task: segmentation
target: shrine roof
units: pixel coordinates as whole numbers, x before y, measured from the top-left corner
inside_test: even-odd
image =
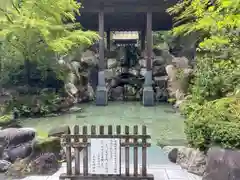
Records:
[[[170,7],[178,2],[178,0],[83,0],[82,3],[82,7],[80,10],[81,16],[77,17],[77,20],[81,23],[84,28],[94,30],[98,30],[98,12],[103,11],[104,13],[104,26],[105,30],[122,31],[137,31],[146,29],[146,12],[153,12],[152,25],[153,30],[168,30],[172,28],[172,18],[167,12],[166,14],[166,9]]]

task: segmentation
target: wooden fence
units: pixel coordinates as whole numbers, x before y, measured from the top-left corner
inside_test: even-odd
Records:
[[[103,133],[105,132],[104,126],[99,126],[99,133],[97,133],[97,127],[93,125],[91,129],[90,133],[88,133],[87,125],[82,127],[82,131],[80,134],[80,128],[77,124],[74,128],[74,134],[69,134],[63,135],[64,144],[66,148],[66,160],[67,162],[66,173],[60,175],[59,179],[77,179],[81,180],[86,179],[116,179],[120,180],[125,179],[134,179],[139,180],[141,179],[152,180],[154,179],[153,175],[147,173],[147,148],[152,145],[146,141],[151,138],[150,135],[147,135],[147,130],[146,126],[142,126],[140,135],[138,126],[133,126],[133,134],[130,134],[130,130],[129,126],[125,126],[124,134],[122,133],[120,125],[116,126],[116,133],[113,132],[113,128],[110,124],[107,129],[108,133],[107,134]],[[89,168],[88,149],[91,146],[90,141],[91,138],[120,138],[120,155],[122,150],[126,151],[125,152],[125,157],[123,157],[125,160],[125,171],[123,174],[121,171],[121,154],[120,157],[120,175],[102,174],[90,174],[88,171]],[[142,148],[142,165],[141,169],[138,169],[138,148]],[[130,172],[130,147],[133,147],[133,173]],[[71,149],[74,148],[74,154],[75,156],[74,161],[75,165],[72,169],[72,156]],[[81,162],[80,157],[80,151],[84,152],[83,153],[83,157]],[[83,172],[80,171],[80,167],[82,162],[83,169],[82,170]]]

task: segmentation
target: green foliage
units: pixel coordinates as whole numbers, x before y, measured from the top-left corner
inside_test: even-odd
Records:
[[[3,81],[7,80],[9,74],[7,70],[14,71],[19,65],[24,63],[25,69],[25,76],[29,76],[29,61],[33,61],[40,65],[39,68],[42,68],[44,73],[49,66],[62,80],[64,76],[56,61],[56,54],[64,54],[68,52],[72,49],[81,46],[88,46],[100,37],[95,32],[82,30],[80,24],[75,22],[76,20],[75,16],[79,15],[79,9],[82,5],[74,0],[67,1],[63,0],[42,0],[38,1],[32,0],[24,0],[19,2],[18,0],[9,0],[5,3],[0,3],[0,24],[1,52],[1,76]]]
[[[42,116],[53,113],[57,113],[61,112],[63,98],[54,92],[50,92],[42,90],[40,94],[38,95],[32,95],[28,94],[26,95],[22,95],[18,97],[14,97],[14,99],[10,101],[9,102],[7,107],[6,108],[6,112],[11,111],[14,107],[18,111],[20,116],[23,117],[35,117]]]
[[[43,0],[39,1],[29,0],[24,0],[20,2],[12,0],[12,7],[6,9],[4,13],[5,13],[6,18],[1,20],[1,29],[0,34],[5,39],[4,43],[8,43],[20,51],[25,56],[30,56],[48,45],[48,47],[56,52],[62,52],[60,53],[68,52],[72,47],[81,45],[86,44],[90,45],[90,44],[99,37],[95,32],[81,30],[79,24],[75,23],[75,15],[79,15],[79,9],[81,5],[75,0],[66,1],[62,0]],[[26,57],[30,59],[32,58]]]
[[[213,144],[228,148],[240,148],[240,135],[239,131],[240,123],[240,105],[239,101],[240,79],[240,54],[239,50],[240,40],[240,0],[217,0],[213,1],[209,0],[185,0],[172,7],[167,11],[176,16],[176,20],[175,27],[172,32],[176,36],[182,36],[195,32],[199,33],[199,39],[197,59],[197,63],[195,70],[194,78],[190,90],[188,99],[181,108],[182,113],[187,117],[185,130],[189,143],[194,147],[202,149],[206,149]]]
[[[209,101],[203,105],[194,104],[194,106],[191,104],[185,105],[185,108],[188,108],[188,120],[186,120],[186,126],[185,131],[189,144],[196,148],[200,148],[202,150],[206,149],[212,145],[219,145],[225,148],[240,148],[240,134],[239,130],[240,126],[240,98],[235,96],[231,96],[213,101]]]
[[[173,37],[171,33],[171,31],[158,31],[160,32],[155,32],[153,35],[153,44],[155,48],[166,49],[168,49],[167,45],[172,43],[172,37]]]

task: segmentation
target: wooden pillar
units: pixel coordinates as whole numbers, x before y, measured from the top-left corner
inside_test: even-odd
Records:
[[[145,74],[145,80],[143,92],[143,105],[146,106],[153,106],[154,104],[154,93],[152,85],[152,80],[153,82],[152,75],[152,42],[153,44],[152,35],[152,12],[147,12],[147,25],[146,29],[147,37],[147,44],[146,48],[147,52],[146,63],[146,68],[147,70]]]
[[[146,35],[145,30],[142,30],[140,33],[141,47],[141,51],[144,51],[145,49],[145,37]]]
[[[147,60],[146,65],[147,71],[151,71],[152,69],[152,50],[153,44],[152,29],[152,12],[148,12],[147,15]]]
[[[108,98],[106,86],[105,81],[105,66],[104,51],[105,47],[104,46],[104,12],[102,11],[100,11],[98,15],[99,19],[99,33],[100,37],[99,46],[99,65],[98,80],[98,84],[96,94],[96,105],[100,106],[104,106],[108,104],[107,103]]]
[[[98,16],[99,16],[99,34],[100,38],[99,47],[99,69],[100,71],[104,70],[104,45],[105,47],[104,42],[104,13],[105,12],[101,11]]]
[[[108,29],[106,33],[107,35],[107,50],[111,51],[110,50],[111,46],[110,47],[111,39],[110,32],[111,34],[110,28],[109,31]]]

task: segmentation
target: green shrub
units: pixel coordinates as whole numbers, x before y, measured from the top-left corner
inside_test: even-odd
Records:
[[[185,126],[185,131],[187,138],[189,144],[193,147],[198,148],[201,150],[206,150],[209,146],[213,145],[217,145],[226,148],[240,148],[240,114],[239,116],[240,110],[240,99],[236,96],[223,98],[213,101],[207,102],[202,105],[198,105],[194,104],[191,107],[191,103],[185,105],[185,110],[188,109],[187,118],[185,122],[186,128]]]
[[[16,97],[9,102],[6,109],[8,111],[10,111],[15,107],[19,113],[20,117],[30,117],[46,115],[51,113],[55,113],[61,110],[61,103],[62,99],[59,95],[54,92],[48,92],[43,89],[40,93],[40,94],[31,95],[29,94]]]

